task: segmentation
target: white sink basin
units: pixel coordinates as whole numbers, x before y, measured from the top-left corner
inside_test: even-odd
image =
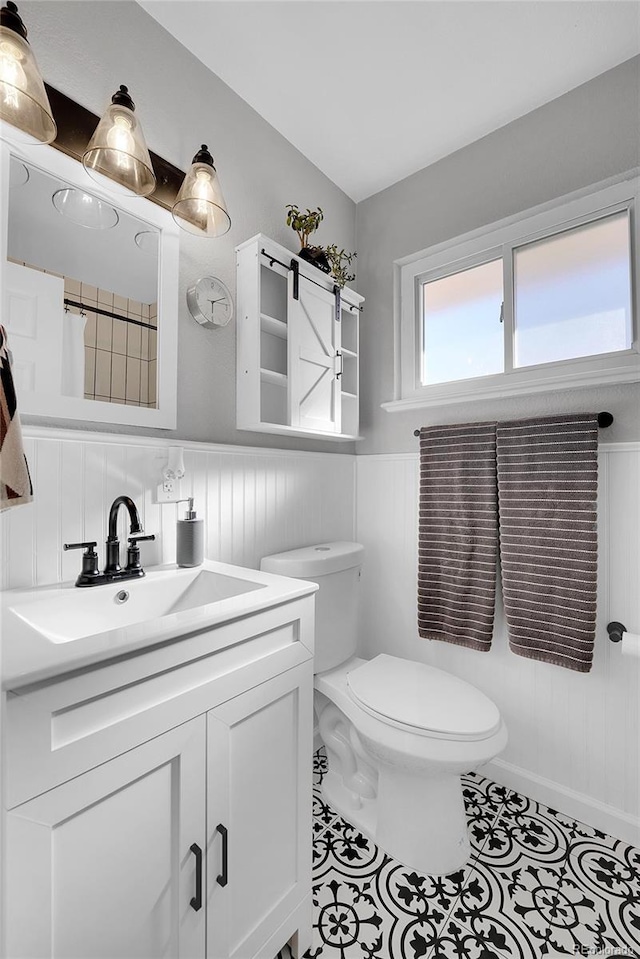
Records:
[[[49,594],[45,591],[39,591],[28,601],[18,602],[12,607],[14,614],[53,643],[65,643],[120,628],[157,619],[171,614],[206,606],[245,593],[264,588],[262,584],[204,569],[175,570],[173,576],[163,576],[152,573],[144,578],[99,586],[57,590]]]
[[[258,611],[315,592],[316,584],[206,560],[202,566],[192,569],[180,569],[174,566],[148,568],[144,578],[105,585],[77,588],[72,583],[20,590],[0,591],[0,638],[2,645],[2,687],[12,689],[161,643],[171,642],[244,617]],[[231,634],[228,643],[235,642]]]

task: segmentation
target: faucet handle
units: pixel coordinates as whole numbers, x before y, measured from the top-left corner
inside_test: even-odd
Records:
[[[127,563],[126,570],[129,572],[140,571],[140,575],[144,575],[140,562],[140,552],[138,543],[142,541],[152,541],[156,539],[153,533],[148,535],[136,535],[128,537]]]
[[[62,545],[65,551],[73,549],[85,549],[82,558],[82,570],[76,582],[77,586],[93,585],[99,575],[99,559],[96,551],[97,541],[86,542],[67,544]]]

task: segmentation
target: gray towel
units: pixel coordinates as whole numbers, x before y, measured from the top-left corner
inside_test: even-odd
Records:
[[[511,650],[519,655],[585,672],[591,669],[595,629],[597,564],[597,521],[596,517],[598,428],[596,414],[569,414],[497,424],[497,447],[502,583]]]
[[[441,640],[488,652],[492,640],[495,598],[497,552],[497,505],[495,452],[496,434],[495,422],[422,428],[420,436],[419,567],[418,576],[418,625],[420,638]]]

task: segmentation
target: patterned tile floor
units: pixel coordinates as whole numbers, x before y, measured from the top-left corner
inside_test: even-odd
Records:
[[[640,851],[475,774],[464,778],[464,794],[472,845],[472,858],[463,871],[438,879],[421,876],[391,859],[337,815],[322,799],[320,786],[326,767],[326,756],[320,750],[314,762],[314,941],[305,959],[537,959],[565,956],[631,956],[640,959]]]

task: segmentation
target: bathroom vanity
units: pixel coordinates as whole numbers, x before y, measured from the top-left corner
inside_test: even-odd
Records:
[[[297,956],[311,944],[311,793],[314,584],[206,561],[199,569],[158,568],[139,581],[81,590],[69,585],[2,593],[3,707],[5,711],[4,794],[6,857],[4,920],[6,956],[20,957],[208,957],[212,959],[272,959],[289,939]]]

